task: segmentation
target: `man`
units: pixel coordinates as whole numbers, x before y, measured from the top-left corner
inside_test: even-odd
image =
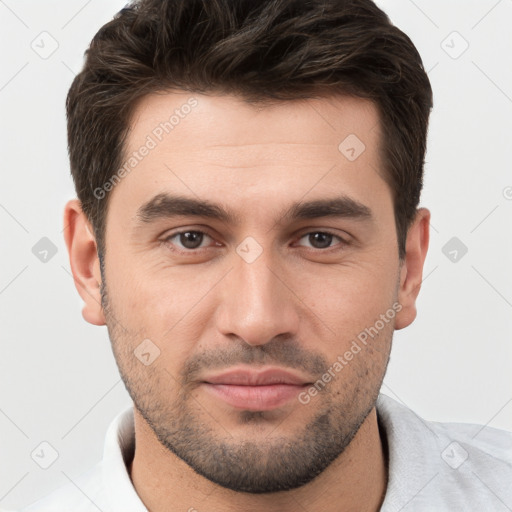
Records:
[[[512,507],[512,434],[490,428],[428,422],[379,392],[389,359],[393,332],[413,323],[429,236],[429,211],[418,207],[432,91],[414,44],[369,0],[144,0],[127,6],[93,38],[82,73],[75,78],[67,99],[70,162],[78,198],[65,205],[65,236],[77,289],[84,302],[83,317],[94,325],[107,325],[119,371],[135,405],[117,418],[107,434],[104,459],[95,469],[25,511],[292,511],[505,510]]]

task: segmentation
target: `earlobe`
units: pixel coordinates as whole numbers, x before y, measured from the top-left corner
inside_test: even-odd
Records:
[[[85,320],[94,325],[105,325],[105,319],[101,302],[101,295],[100,291],[101,279],[100,265],[97,250],[97,244],[88,220],[82,210],[80,201],[74,198],[66,204],[64,212],[64,236],[70,261],[71,270],[77,290],[84,302],[82,313]]]
[[[423,272],[423,268],[428,249],[429,241],[430,211],[424,208],[419,208],[415,219],[408,231],[406,245],[406,253],[401,267],[398,299],[402,307],[401,311],[397,314],[396,318],[395,329],[401,329],[411,324],[416,317],[416,299],[419,293],[421,287]]]

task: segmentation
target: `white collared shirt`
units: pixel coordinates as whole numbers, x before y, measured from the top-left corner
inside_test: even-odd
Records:
[[[382,436],[386,439],[389,451],[388,483],[385,499],[380,512],[448,512],[461,511],[496,512],[512,510],[512,432],[469,424],[443,423],[425,421],[408,408],[382,393],[377,400],[377,415]],[[121,512],[148,512],[138,496],[131,481],[127,468],[133,457],[135,444],[133,411],[130,407],[116,417],[107,431],[103,460],[88,472],[29,507],[25,508],[20,512]]]

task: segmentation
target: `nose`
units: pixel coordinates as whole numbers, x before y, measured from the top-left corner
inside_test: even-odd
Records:
[[[221,298],[220,304],[217,310],[217,327],[223,335],[232,337],[236,336],[250,345],[254,346],[266,344],[279,335],[296,336],[300,319],[299,302],[293,292],[293,286],[287,282],[286,273],[268,251],[264,251],[256,260],[250,263],[235,254],[233,259],[234,267],[222,283]]]

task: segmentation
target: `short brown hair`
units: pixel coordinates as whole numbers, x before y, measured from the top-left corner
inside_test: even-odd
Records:
[[[83,68],[73,81],[67,97],[68,142],[71,170],[79,200],[94,229],[100,255],[103,250],[108,197],[98,198],[94,191],[108,182],[122,164],[124,147],[131,115],[137,102],[147,94],[173,89],[206,94],[234,94],[250,102],[282,101],[342,94],[371,99],[378,107],[383,135],[382,152],[384,175],[393,190],[394,208],[400,258],[404,256],[407,231],[415,215],[421,193],[429,116],[432,105],[432,90],[419,53],[407,35],[391,24],[387,15],[370,0],[138,0],[128,5],[98,31],[87,50]]]

